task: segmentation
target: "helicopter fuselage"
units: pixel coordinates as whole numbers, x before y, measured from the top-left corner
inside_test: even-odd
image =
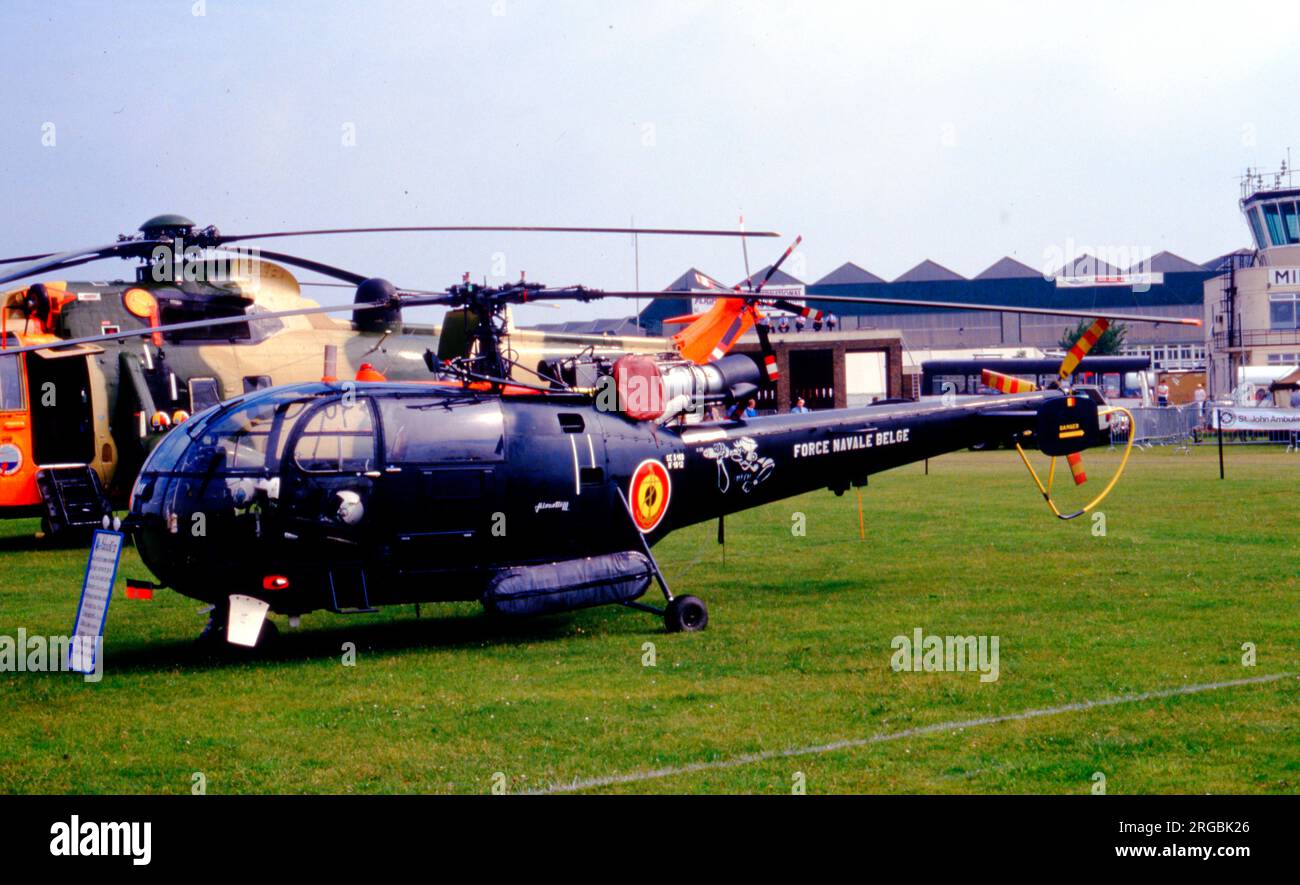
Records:
[[[502,573],[646,549],[673,530],[825,487],[840,493],[877,472],[960,449],[989,438],[1033,431],[1037,409],[1065,394],[1045,391],[950,405],[913,403],[665,426],[597,408],[594,398],[574,393],[505,396],[411,384],[310,384],[253,394],[205,414],[170,432],[146,463],[135,485],[128,522],[147,566],[167,587],[214,604],[235,593],[264,599],[274,611],[289,614],[362,607],[344,603],[359,590],[366,608],[401,603],[481,599]]]

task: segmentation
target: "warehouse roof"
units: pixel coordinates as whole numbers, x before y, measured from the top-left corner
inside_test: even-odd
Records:
[[[1036,277],[1043,276],[1040,271],[1008,256],[1005,256],[994,263],[973,278],[978,280],[987,279],[1003,279]]]
[[[1161,251],[1153,256],[1147,261],[1139,261],[1129,268],[1129,272],[1149,272],[1162,273],[1185,272],[1197,272],[1204,269],[1199,265],[1189,260],[1168,251]]]
[[[1122,273],[1121,269],[1092,255],[1086,253],[1069,261],[1057,271],[1056,276],[1110,276]]]
[[[714,278],[692,267],[667,286],[662,291],[681,291],[685,292],[703,289],[714,288],[725,289],[729,288]]]
[[[770,286],[803,286],[804,282],[783,271],[778,268],[766,284]],[[772,266],[768,265],[754,272],[750,278],[755,286],[762,282]],[[740,286],[745,287],[749,280],[741,280]]]
[[[893,282],[929,282],[943,280],[964,280],[964,277],[927,258],[897,278]]]
[[[884,279],[868,271],[852,262],[847,262],[817,281],[814,285],[833,284],[874,283],[886,283]]]

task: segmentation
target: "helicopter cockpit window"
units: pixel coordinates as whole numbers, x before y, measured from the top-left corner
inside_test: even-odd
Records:
[[[237,405],[201,426],[181,455],[175,470],[182,473],[267,474],[278,471],[289,434],[298,419],[312,403],[289,394],[285,398],[265,397]],[[165,465],[159,464],[159,469],[166,470]],[[170,434],[163,444],[172,439]]]
[[[191,401],[191,411],[197,412],[208,408],[221,402],[222,398],[221,386],[215,378],[194,378],[189,381],[189,386]]]
[[[386,460],[390,463],[429,463],[453,461],[499,461],[504,459],[504,420],[499,400],[468,401],[443,396],[382,398],[377,400],[383,422]]]
[[[333,401],[317,408],[306,422],[294,448],[294,461],[301,469],[308,472],[364,472],[374,469],[376,462],[374,427],[371,408],[366,398],[347,401]]]
[[[235,288],[215,284],[196,291],[173,288],[156,290],[161,326],[212,319],[229,319],[268,313],[268,309],[254,303]],[[240,322],[208,327],[201,326],[183,329],[171,329],[164,333],[166,340],[173,342],[200,342],[256,344],[281,331],[285,326],[279,318],[264,318],[255,323]]]
[[[19,355],[0,355],[0,411],[17,411],[23,409],[23,387]]]

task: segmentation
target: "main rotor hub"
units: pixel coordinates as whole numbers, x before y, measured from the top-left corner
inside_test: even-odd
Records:
[[[195,227],[195,222],[179,214],[162,214],[150,218],[140,226],[139,230],[148,239],[173,239],[189,237]]]

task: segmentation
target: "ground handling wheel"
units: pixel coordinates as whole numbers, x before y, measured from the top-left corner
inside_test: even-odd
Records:
[[[704,629],[708,622],[708,612],[705,603],[697,597],[687,595],[674,597],[667,605],[664,614],[666,628],[668,632],[696,632]]]

